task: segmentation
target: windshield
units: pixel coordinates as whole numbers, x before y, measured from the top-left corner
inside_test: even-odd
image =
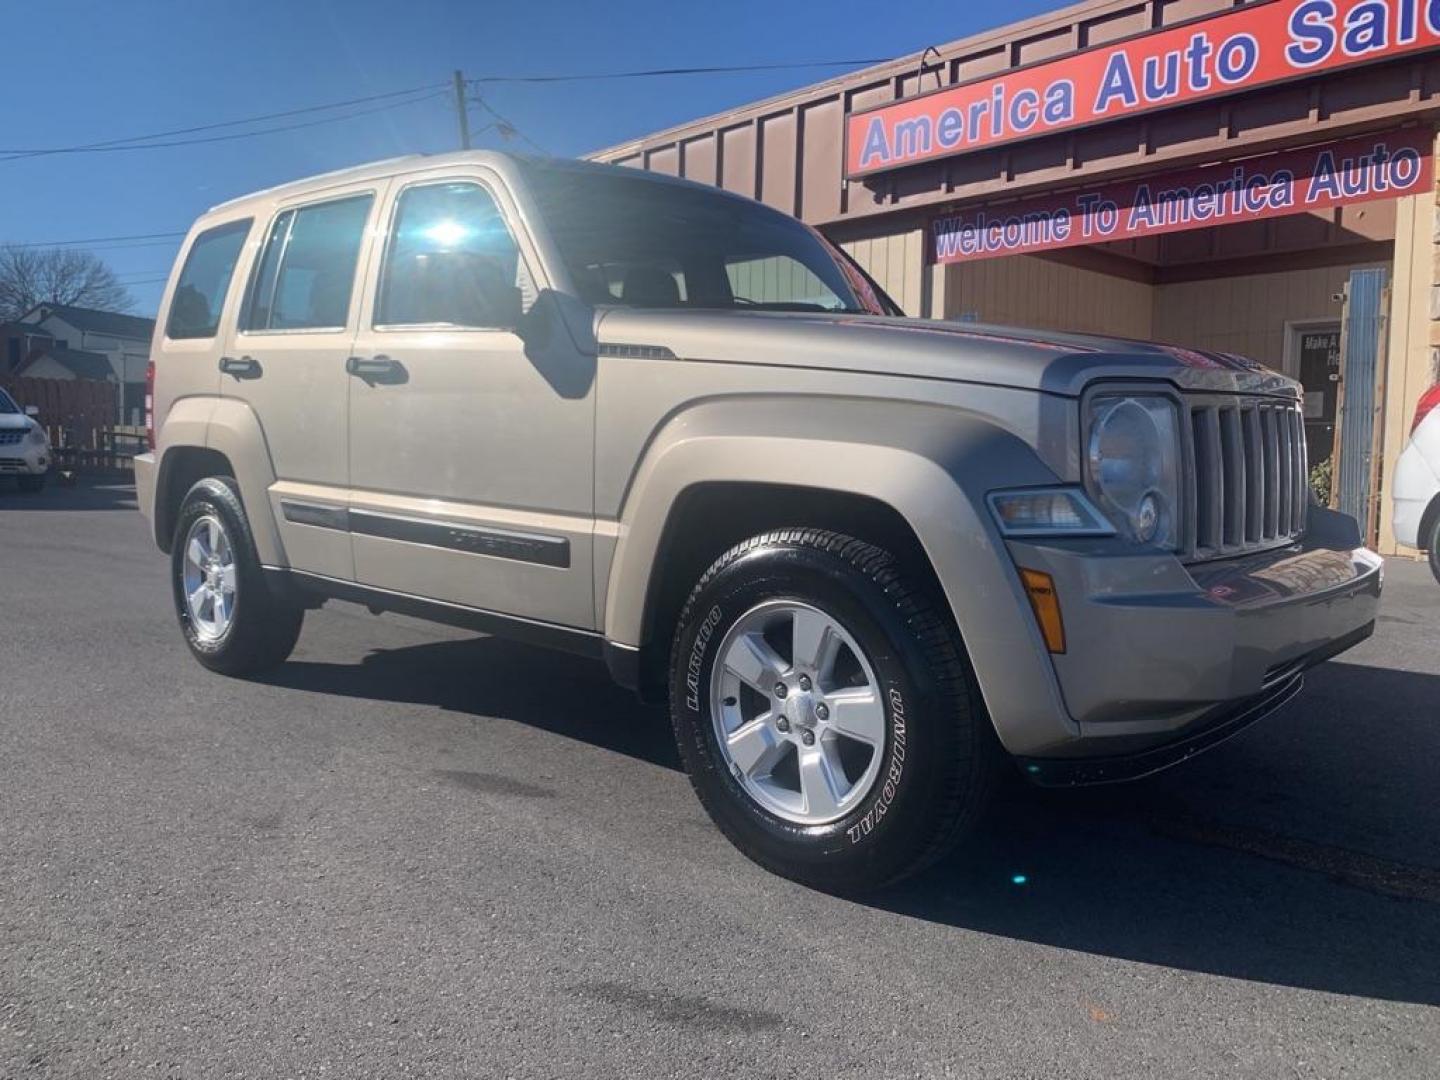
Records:
[[[581,298],[592,304],[653,308],[728,309],[893,314],[893,304],[842,254],[811,228],[770,208],[704,189],[587,168],[534,164],[529,167],[530,187]]]
[[[9,414],[17,414],[21,412],[20,408],[16,404],[3,389],[0,389],[0,415]]]

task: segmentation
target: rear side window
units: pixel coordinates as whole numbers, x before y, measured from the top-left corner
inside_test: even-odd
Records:
[[[273,223],[252,287],[244,328],[251,330],[340,329],[346,325],[361,244],[373,197],[368,194],[282,212]]]
[[[516,243],[489,192],[470,182],[447,182],[409,188],[400,197],[381,279],[376,321],[380,326],[433,325],[479,328],[502,326],[522,301],[519,294],[529,289]]]
[[[171,339],[196,339],[213,337],[217,332],[224,302],[242,248],[253,220],[245,219],[206,230],[197,236],[185,261],[171,305],[166,327],[166,336]]]

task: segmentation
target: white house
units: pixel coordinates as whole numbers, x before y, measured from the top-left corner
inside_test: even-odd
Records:
[[[119,413],[122,422],[139,422],[143,416],[145,376],[155,324],[153,319],[68,305],[40,304],[22,316],[16,322],[37,326],[54,338],[54,345],[27,365],[24,374],[49,377],[77,377],[100,378],[106,375],[88,355],[68,364],[65,354],[68,350],[103,356],[109,369],[108,377],[120,384]],[[43,363],[45,371],[34,370]]]

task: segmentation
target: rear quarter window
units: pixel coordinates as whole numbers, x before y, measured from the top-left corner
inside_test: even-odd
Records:
[[[212,338],[217,332],[226,296],[242,249],[253,219],[243,219],[206,230],[197,236],[187,256],[171,302],[166,328],[166,336],[172,339]]]

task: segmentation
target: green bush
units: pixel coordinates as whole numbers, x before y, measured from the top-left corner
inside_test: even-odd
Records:
[[[1322,505],[1328,505],[1330,501],[1333,481],[1333,469],[1332,464],[1333,458],[1327,458],[1311,467],[1309,474],[1309,483],[1318,502]]]

